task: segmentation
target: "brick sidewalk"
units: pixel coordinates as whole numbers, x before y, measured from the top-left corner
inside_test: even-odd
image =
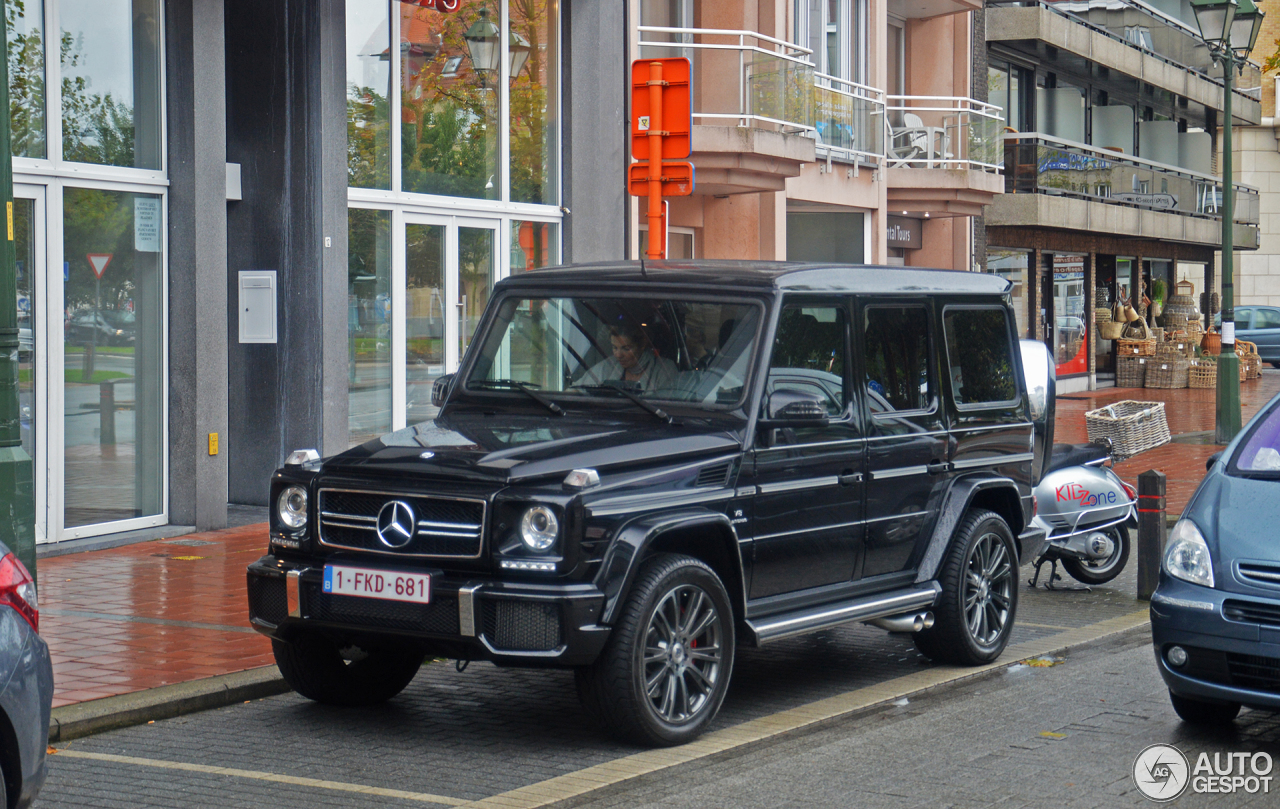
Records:
[[[248,627],[244,568],[266,550],[266,526],[262,524],[39,560],[41,632],[50,645],[55,671],[55,707],[274,664],[268,640]],[[1084,412],[1124,398],[1166,402],[1171,432],[1184,435],[1214,429],[1213,391],[1192,390],[1112,389],[1058,399],[1056,441],[1085,441]],[[1117,470],[1131,483],[1145,469],[1157,468],[1169,475],[1169,514],[1178,514],[1202,477],[1205,459],[1219,448],[1210,444],[1172,443],[1117,465]],[[1241,386],[1246,420],[1280,389],[1280,372],[1267,369],[1262,379]]]

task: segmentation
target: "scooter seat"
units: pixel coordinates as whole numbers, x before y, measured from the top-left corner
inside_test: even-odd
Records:
[[[1053,444],[1049,463],[1044,475],[1069,467],[1096,463],[1109,457],[1108,449],[1100,444],[1087,443],[1085,444]]]

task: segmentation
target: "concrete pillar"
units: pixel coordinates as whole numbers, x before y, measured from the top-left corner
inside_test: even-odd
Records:
[[[578,1],[560,4],[564,20],[563,128],[564,152],[564,247],[566,263],[627,259],[628,205],[626,174],[629,157],[627,104],[628,62],[623,44],[628,41],[627,3],[611,0]]]
[[[710,259],[756,259],[761,257],[761,220],[762,194],[738,194],[720,198],[713,197],[707,198],[704,206],[703,257]],[[782,248],[785,252],[785,235]]]
[[[208,530],[227,526],[229,443],[226,439],[228,411],[227,356],[227,250],[225,54],[223,0],[169,0],[165,3],[169,186],[168,246],[169,380],[167,405],[169,425],[169,518],[172,523]],[[217,456],[208,455],[208,434],[218,433],[221,447]]]

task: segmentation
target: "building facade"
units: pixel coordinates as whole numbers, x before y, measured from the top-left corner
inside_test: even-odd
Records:
[[[974,89],[977,0],[10,0],[8,26],[25,447],[35,460],[38,543],[226,525],[228,503],[264,504],[267,477],[291,449],[314,447],[326,455],[431,416],[430,384],[457,366],[497,279],[549,264],[639,257],[647,240],[640,199],[627,195],[629,61],[682,54],[693,64],[695,195],[670,200],[670,257],[831,260],[972,269],[987,257],[974,251],[978,216],[1003,190],[1002,113]]]
[[[1280,307],[1280,194],[1264,192],[1280,192],[1280,122],[1276,118],[1277,97],[1280,92],[1280,80],[1272,73],[1262,78],[1261,117],[1259,125],[1233,130],[1233,147],[1236,153],[1236,172],[1241,181],[1261,189],[1259,246],[1257,252],[1241,254],[1235,266],[1235,302],[1237,306],[1254,304]],[[1267,58],[1279,47],[1276,43],[1280,38],[1280,12],[1265,15],[1254,58],[1261,60]]]
[[[1047,341],[1057,354],[1060,392],[1085,389],[1113,381],[1115,353],[1110,341],[1098,340],[1091,323],[1094,309],[1124,299],[1139,304],[1158,279],[1171,289],[1178,280],[1192,280],[1197,293],[1215,288],[1215,253],[1220,246],[1222,189],[1217,164],[1223,106],[1222,69],[1212,63],[1187,0],[1009,0],[992,0],[985,11],[990,100],[1005,109],[1005,194],[995,200],[985,219],[987,266],[1010,277],[1016,285],[1025,333]],[[1259,247],[1259,188],[1237,185],[1234,231],[1237,250],[1252,251]],[[1251,63],[1236,81],[1232,105],[1235,126],[1257,125],[1261,119],[1261,72]]]

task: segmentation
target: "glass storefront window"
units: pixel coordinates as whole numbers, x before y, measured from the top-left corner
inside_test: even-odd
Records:
[[[500,22],[497,4],[481,0],[460,0],[458,10],[449,12],[398,3],[400,18],[402,187],[406,192],[498,200],[500,192],[498,157],[499,138],[500,74],[492,65],[474,65],[466,37],[469,31],[489,33],[488,45],[500,48],[500,40],[491,31]]]
[[[452,314],[446,304],[446,227],[434,224],[406,224],[406,321],[405,350],[406,358],[407,424],[414,424],[433,418],[437,409],[431,405],[431,390],[436,379],[445,373],[445,343],[447,332],[446,319]]]
[[[1087,322],[1085,315],[1084,269],[1087,256],[1080,254],[1053,254],[1054,310],[1053,343],[1059,376],[1088,373]]]
[[[391,73],[390,6],[386,0],[346,0],[346,44],[348,153],[349,187],[391,189],[390,97]]]
[[[46,112],[43,0],[8,0],[7,31],[11,137],[12,155],[19,157],[46,158]]]
[[[162,30],[160,23],[159,0],[58,0],[61,42],[62,157],[66,161],[151,169],[161,169],[162,142],[162,108],[160,92]]]
[[[555,13],[556,5],[545,0],[511,0],[510,5],[510,23],[513,33],[509,41],[509,63],[511,70],[510,97],[511,201],[548,204],[557,204],[558,148],[556,133],[557,91],[559,84],[559,23]]]
[[[512,274],[543,267],[554,266],[560,264],[559,247],[559,224],[553,223],[514,220],[511,224],[510,265]]]
[[[18,389],[22,448],[31,458],[35,459],[36,408],[35,393],[39,366],[36,360],[36,345],[35,338],[39,314],[34,276],[36,271],[34,235],[33,231],[35,202],[29,199],[15,198],[14,203],[14,241],[16,258],[18,348]]]
[[[161,196],[119,191],[71,188],[64,190],[63,237],[66,264],[62,306],[64,313],[64,524],[67,528],[163,513],[164,478],[165,368],[162,239],[164,228]]]
[[[389,211],[358,209],[349,209],[348,325],[349,329],[349,440],[353,446],[390,432],[392,428],[390,326],[391,290],[391,215]]]
[[[1027,272],[1031,255],[1028,251],[989,247],[987,251],[987,265],[988,271],[1002,276],[1011,283],[1011,290],[1017,326],[1017,333],[1024,336],[1030,334],[1027,312],[1026,286]]]

